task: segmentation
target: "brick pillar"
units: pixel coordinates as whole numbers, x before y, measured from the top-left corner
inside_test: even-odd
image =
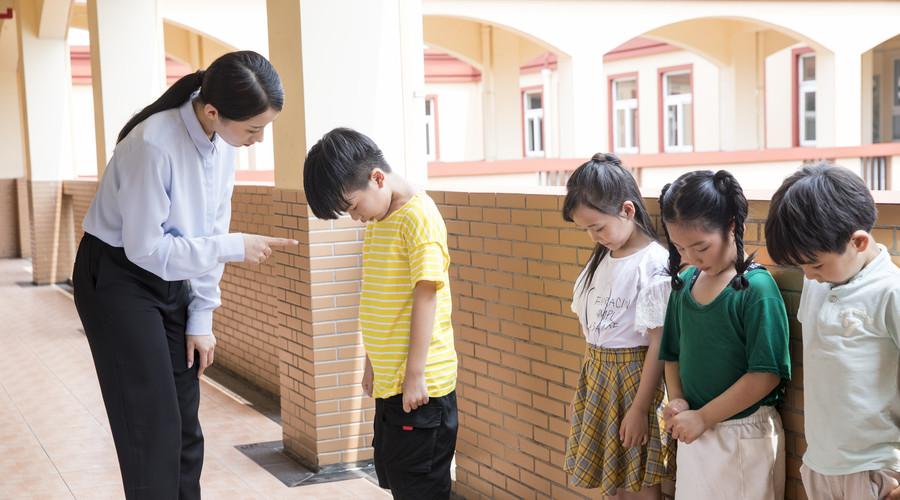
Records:
[[[374,417],[374,400],[363,396],[359,383],[363,369],[364,355],[358,324],[358,308],[361,274],[361,245],[364,227],[348,218],[322,222],[311,215],[301,192],[276,188],[274,196],[276,223],[273,234],[300,240],[300,248],[292,252],[278,252],[276,290],[279,302],[279,333],[283,347],[280,363],[281,394],[285,449],[314,468],[337,464],[349,464],[371,458],[372,421]]]
[[[31,234],[30,229],[31,227],[29,209],[29,193],[27,180],[23,177],[16,180],[17,213],[18,223],[19,255],[26,259],[31,257]]]
[[[18,209],[18,202],[16,190],[16,179],[0,179],[0,258],[14,258],[19,256],[19,232]]]
[[[33,283],[37,285],[51,284],[65,281],[70,278],[74,261],[75,247],[73,224],[72,199],[63,195],[63,181],[28,181],[29,203],[29,218],[31,222],[31,232],[30,236],[33,274]]]

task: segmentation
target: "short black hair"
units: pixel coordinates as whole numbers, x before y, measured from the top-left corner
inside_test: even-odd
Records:
[[[304,189],[307,201],[314,215],[321,219],[336,219],[349,208],[350,203],[346,198],[347,193],[365,188],[373,169],[379,168],[386,172],[391,172],[382,152],[372,139],[363,134],[348,128],[335,128],[326,134],[309,150],[304,165]]]
[[[858,230],[871,231],[877,219],[877,211],[871,192],[860,177],[851,171],[824,160],[811,166],[804,167],[786,179],[771,200],[765,230],[767,249],[772,259],[778,264],[799,265],[810,263],[821,253],[843,253],[853,233]]]

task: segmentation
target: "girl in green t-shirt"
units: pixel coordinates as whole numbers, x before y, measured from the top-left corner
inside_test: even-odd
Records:
[[[673,290],[669,298],[659,356],[665,363],[665,377],[670,400],[664,412],[666,428],[679,442],[677,457],[676,500],[783,498],[785,473],[784,432],[775,406],[784,396],[784,384],[790,377],[787,316],[783,300],[770,273],[744,254],[743,235],[749,205],[738,182],[728,171],[698,171],[685,174],[663,189],[660,198],[661,217],[669,242],[669,267]]]

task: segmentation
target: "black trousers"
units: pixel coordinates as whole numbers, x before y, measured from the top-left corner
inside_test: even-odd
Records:
[[[190,287],[188,281],[168,282],[130,262],[122,249],[110,246],[90,234],[85,234],[78,248],[73,274],[75,302],[90,346],[118,457],[126,496],[130,500],[200,500],[200,479],[204,449],[204,442],[198,416],[200,394],[197,361],[190,370],[186,365],[186,326]]]
[[[402,394],[387,398],[377,398],[374,427],[374,463],[380,486],[391,490],[393,497],[398,500],[444,500],[450,498],[451,486],[450,466],[454,456],[458,429],[456,395],[455,391],[443,397],[430,398],[428,403],[409,413],[403,411]]]

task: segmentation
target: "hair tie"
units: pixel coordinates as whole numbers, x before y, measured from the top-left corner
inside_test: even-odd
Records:
[[[613,164],[617,166],[621,166],[621,160],[615,154],[598,152],[591,157],[591,161],[595,162],[604,163],[609,163]]]
[[[749,282],[745,275],[742,273],[737,275],[733,278],[731,283],[733,288],[737,290],[741,290],[749,288]]]

